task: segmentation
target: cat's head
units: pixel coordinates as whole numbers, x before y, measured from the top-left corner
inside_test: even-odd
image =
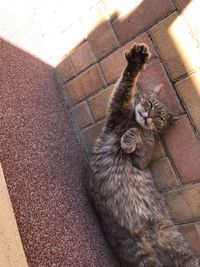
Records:
[[[179,119],[180,117],[179,115],[171,113],[160,99],[159,95],[162,85],[160,85],[156,87],[152,93],[138,93],[135,98],[135,118],[137,122],[142,128],[159,132],[161,132],[170,126],[171,123]]]

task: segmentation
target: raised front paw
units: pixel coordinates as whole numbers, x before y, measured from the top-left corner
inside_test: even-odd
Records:
[[[138,64],[143,65],[148,61],[149,57],[150,53],[149,55],[148,48],[143,44],[134,44],[134,45],[130,51],[125,53],[125,56],[129,65],[133,65]]]

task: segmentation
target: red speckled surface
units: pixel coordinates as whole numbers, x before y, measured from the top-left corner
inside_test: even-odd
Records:
[[[67,266],[74,267],[94,266],[103,267],[117,266],[112,254],[107,245],[86,196],[84,189],[84,179],[86,179],[86,162],[84,154],[79,144],[68,107],[61,91],[57,86],[52,68],[39,60],[1,39],[0,44],[0,157],[17,221],[28,263],[30,267],[63,267]]]

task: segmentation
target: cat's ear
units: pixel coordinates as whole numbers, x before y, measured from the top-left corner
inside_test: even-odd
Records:
[[[178,121],[181,117],[181,115],[174,113],[170,113],[170,122],[172,123]]]
[[[163,86],[162,82],[161,84],[157,85],[153,90],[153,93],[152,94],[156,97],[158,97],[160,93]]]

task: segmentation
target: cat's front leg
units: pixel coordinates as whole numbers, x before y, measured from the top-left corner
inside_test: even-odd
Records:
[[[126,76],[130,71],[130,73],[133,79],[135,75],[136,77],[138,73],[142,68],[148,60],[150,56],[148,49],[144,44],[138,45],[139,44],[135,44],[132,49],[128,52],[125,53],[125,55],[127,62],[127,66],[124,73]]]
[[[125,132],[121,138],[121,147],[125,153],[129,154],[135,151],[136,148],[138,144],[142,142],[141,135],[138,129],[136,128],[130,128]]]
[[[124,116],[126,117],[132,107],[132,98],[136,93],[136,87],[134,86],[138,75],[140,71],[148,60],[150,55],[147,47],[143,44],[134,44],[130,51],[125,53],[126,61],[127,59],[127,64],[121,76],[115,86],[110,100],[105,129],[109,131],[112,131],[117,127],[115,126],[120,124],[120,120],[124,120]]]

